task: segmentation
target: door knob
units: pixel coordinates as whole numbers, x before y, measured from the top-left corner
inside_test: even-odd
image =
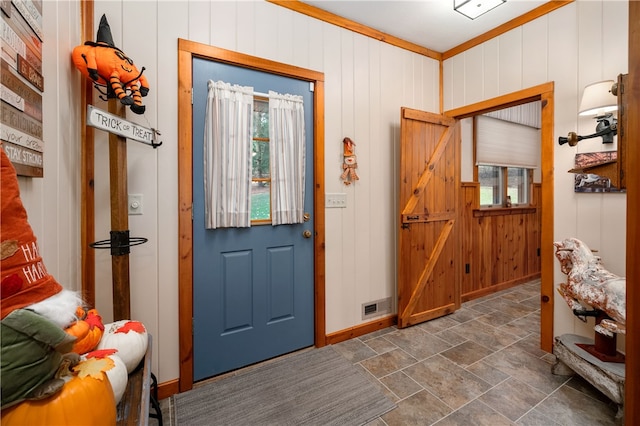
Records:
[[[311,238],[312,234],[313,233],[309,230],[305,230],[304,232],[303,230],[303,237],[306,238]]]

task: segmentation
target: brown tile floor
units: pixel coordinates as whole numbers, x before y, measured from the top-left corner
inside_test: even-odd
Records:
[[[554,356],[539,349],[539,332],[540,312],[539,308],[540,280],[531,282],[463,304],[462,308],[453,314],[402,330],[393,327],[337,344],[335,348],[350,361],[362,367],[372,380],[397,404],[397,408],[372,422],[369,426],[388,425],[545,425],[619,425],[615,418],[617,407],[587,382],[578,377],[562,377],[551,374],[551,366],[555,360]]]
[[[363,370],[397,404],[397,408],[372,422],[367,426],[402,425],[453,425],[476,426],[484,425],[565,426],[616,425],[621,423],[615,419],[617,407],[587,382],[577,376],[572,378],[555,376],[550,371],[556,357],[539,349],[539,307],[540,281],[536,280],[483,298],[464,303],[461,309],[453,314],[402,330],[392,327],[334,345],[340,353]],[[168,398],[161,402],[165,426],[173,426],[177,424]],[[149,425],[158,425],[156,419],[150,419]]]

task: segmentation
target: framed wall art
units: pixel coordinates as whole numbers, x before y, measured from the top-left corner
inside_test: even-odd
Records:
[[[0,68],[0,111],[0,138],[2,142],[2,148],[13,163],[18,175],[36,177],[43,177],[43,153],[44,149],[42,111],[42,94],[44,90],[44,79],[42,73],[42,0],[0,0],[0,38],[2,50]]]

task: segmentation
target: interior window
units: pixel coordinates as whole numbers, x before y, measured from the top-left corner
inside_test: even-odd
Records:
[[[480,203],[481,207],[501,207],[509,204],[514,205],[526,205],[530,203],[529,190],[530,170],[526,168],[494,166],[492,165],[478,165],[478,178],[480,185]]]
[[[253,124],[252,159],[251,209],[251,218],[252,224],[269,223],[271,219],[270,190],[271,186],[270,167],[269,124],[269,114],[268,99],[264,98],[254,97]]]

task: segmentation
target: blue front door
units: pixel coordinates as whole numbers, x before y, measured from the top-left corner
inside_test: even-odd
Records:
[[[255,87],[254,91],[264,93],[273,90],[279,93],[301,95],[304,100],[306,135],[306,169],[305,212],[313,213],[313,95],[307,82],[194,57],[193,62],[193,236],[194,382],[203,379],[313,345],[314,339],[314,322],[313,218],[302,224],[272,226],[268,224],[253,225],[249,228],[204,229],[203,138],[208,80],[221,80],[229,83]],[[311,231],[311,237],[304,237],[304,231]]]

